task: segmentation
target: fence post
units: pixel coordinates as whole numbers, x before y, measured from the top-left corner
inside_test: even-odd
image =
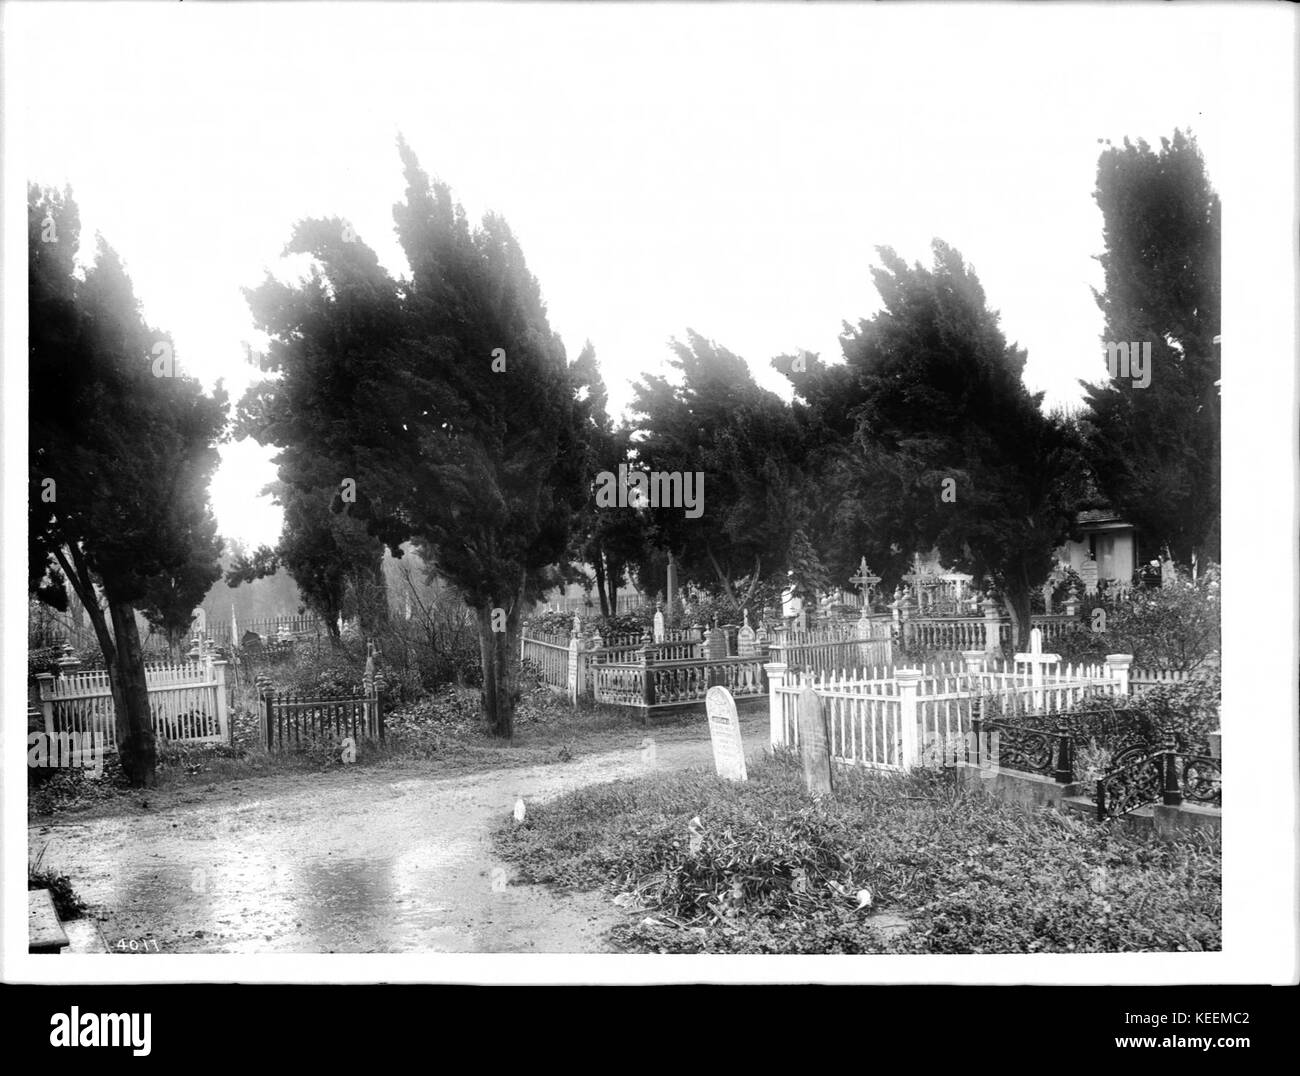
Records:
[[[1181,806],[1183,799],[1178,779],[1177,766],[1177,746],[1173,730],[1168,730],[1166,734],[1165,747],[1163,762],[1164,766],[1162,796],[1163,803],[1168,806]]]
[[[987,655],[992,656],[1000,653],[1001,648],[999,631],[1000,621],[998,605],[990,596],[986,596],[981,605],[984,617],[984,650]]]
[[[229,717],[229,702],[227,694],[225,675],[225,668],[227,663],[224,659],[210,660],[211,673],[215,684],[218,731],[223,740],[229,743],[232,739],[232,732]]]
[[[648,724],[649,709],[654,705],[655,699],[653,676],[653,669],[655,661],[655,650],[650,635],[646,633],[642,636],[640,648],[637,652],[641,667],[642,683],[642,725]]]
[[[917,764],[918,722],[918,698],[919,682],[923,675],[922,669],[898,669],[894,675],[898,685],[901,708],[901,764],[905,770]]]
[[[54,675],[49,673],[41,673],[36,676],[38,683],[38,692],[45,732],[50,735],[54,735],[54,705],[52,695]]]
[[[1069,784],[1073,782],[1073,744],[1069,729],[1065,723],[1061,722],[1058,726],[1058,743],[1057,762],[1054,778],[1058,784]]]
[[[1119,684],[1117,695],[1126,696],[1130,693],[1130,669],[1134,656],[1130,654],[1111,654],[1106,656],[1106,662],[1112,679]]]
[[[786,663],[778,661],[764,663],[763,668],[767,677],[769,697],[769,723],[770,745],[774,748],[784,744],[784,730],[780,696],[777,689],[783,686],[788,667]]]
[[[266,746],[268,751],[272,750],[273,736],[273,695],[268,691],[262,697],[264,709],[265,739]]]
[[[579,633],[575,630],[570,636],[568,652],[567,679],[567,688],[568,700],[571,706],[577,706],[580,690],[580,686],[584,670],[582,643]]]

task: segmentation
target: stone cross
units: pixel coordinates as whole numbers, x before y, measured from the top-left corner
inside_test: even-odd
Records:
[[[716,772],[720,777],[743,782],[747,780],[744,754],[734,699],[726,687],[719,686],[709,687],[706,696],[706,711],[713,750]]]
[[[1018,653],[1013,656],[1017,664],[1028,664],[1030,668],[1031,681],[1033,688],[1034,708],[1039,709],[1042,705],[1042,689],[1045,666],[1058,664],[1061,659],[1058,654],[1042,653],[1042,632],[1040,628],[1033,628],[1030,634],[1031,644],[1029,653]]]
[[[819,699],[811,686],[805,686],[798,696],[797,723],[798,746],[802,763],[806,791],[813,795],[833,793],[830,759],[825,724]]]

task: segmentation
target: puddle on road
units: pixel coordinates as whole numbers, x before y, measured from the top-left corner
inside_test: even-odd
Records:
[[[598,952],[607,949],[599,937],[616,918],[604,902],[592,896],[558,897],[541,887],[506,885],[513,873],[491,855],[490,828],[508,815],[517,793],[555,784],[554,779],[530,780],[523,774],[506,774],[494,781],[458,785],[419,779],[330,787],[234,805],[212,802],[146,817],[116,817],[30,834],[34,849],[48,842],[47,864],[72,874],[81,897],[97,909],[110,951],[119,939],[155,939],[161,952],[293,953],[480,952]]]

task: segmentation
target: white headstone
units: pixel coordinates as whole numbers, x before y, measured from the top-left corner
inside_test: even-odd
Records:
[[[665,639],[665,623],[662,611],[656,611],[653,620],[653,641],[656,643],[662,643]]]
[[[205,635],[207,630],[206,611],[201,605],[194,610],[194,619],[193,624],[196,634]]]
[[[743,782],[747,780],[743,747],[734,700],[731,694],[725,687],[715,686],[708,689],[706,696],[706,708],[717,774],[722,777]]]

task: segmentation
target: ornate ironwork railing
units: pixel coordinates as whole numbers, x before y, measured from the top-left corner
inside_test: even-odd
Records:
[[[1179,787],[1184,798],[1198,804],[1221,807],[1221,760],[1210,756],[1177,754],[1178,764]]]
[[[1073,780],[1073,745],[1068,730],[1063,726],[1055,728],[1000,719],[974,718],[971,723],[974,757],[967,760],[979,764],[988,764],[1051,777],[1060,783],[1068,783]]]
[[[1174,748],[1171,736],[1165,749],[1141,755],[1113,769],[1097,780],[1095,796],[1098,819],[1116,818],[1145,806],[1159,802],[1169,806],[1181,806],[1185,799],[1197,804],[1221,807],[1221,761],[1209,756],[1179,752]]]

